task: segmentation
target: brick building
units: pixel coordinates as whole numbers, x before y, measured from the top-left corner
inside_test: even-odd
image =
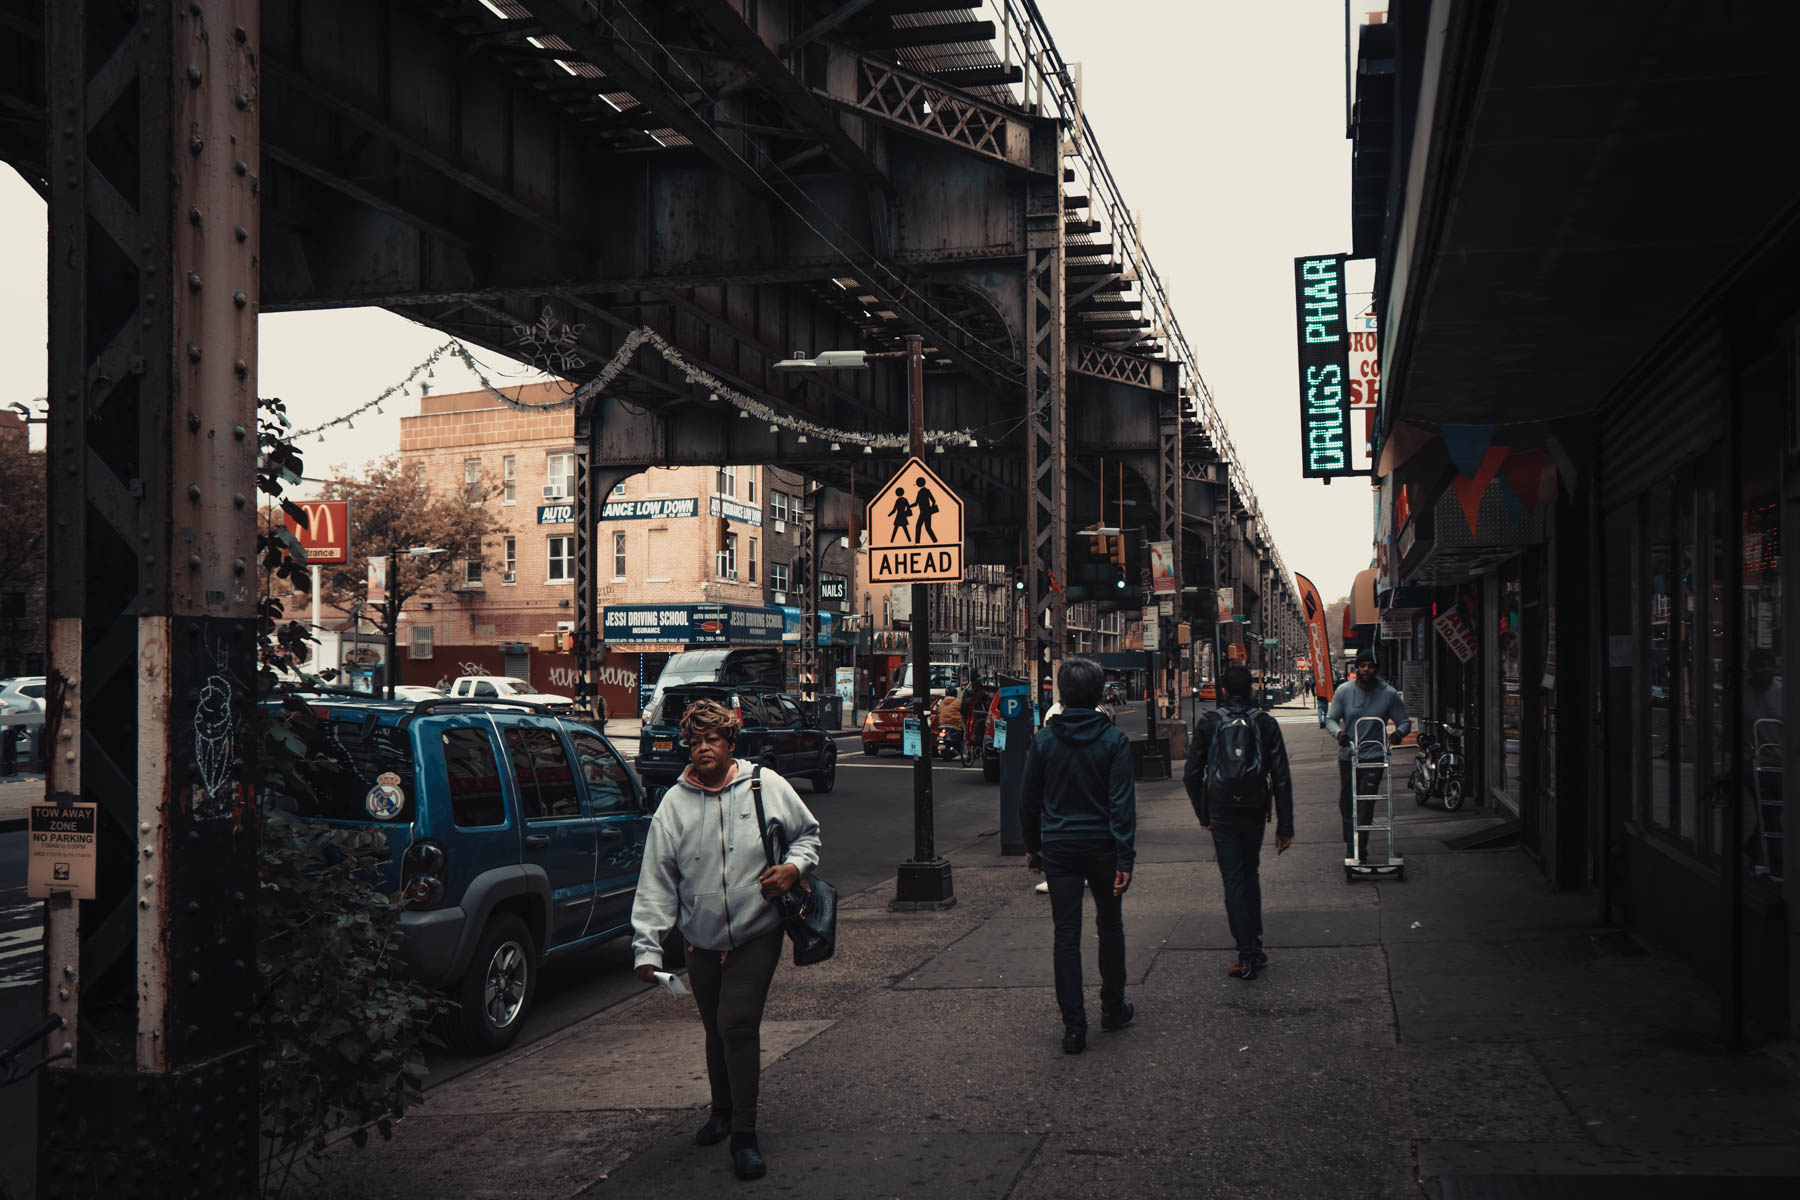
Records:
[[[459,565],[449,589],[421,599],[401,620],[402,678],[427,683],[471,666],[530,678],[542,688],[567,693],[574,684],[569,655],[540,648],[540,636],[572,628],[574,620],[573,412],[522,412],[480,391],[424,397],[417,414],[402,419],[400,457],[423,473],[432,489],[485,495],[499,528]],[[772,468],[687,466],[648,469],[621,482],[604,501],[595,544],[597,606],[622,612],[637,606],[691,612],[714,606],[763,618],[731,622],[733,641],[797,643],[801,600],[797,566],[800,556],[802,476]],[[668,654],[692,645],[675,628],[622,635],[597,615],[595,626],[610,641],[600,680],[611,713],[631,711]],[[822,542],[822,633],[827,641],[845,639],[848,622],[836,619],[854,611],[849,550],[834,539]],[[515,388],[509,392],[524,405],[551,405],[566,395],[561,385],[553,383]],[[835,665],[829,644],[823,666]]]

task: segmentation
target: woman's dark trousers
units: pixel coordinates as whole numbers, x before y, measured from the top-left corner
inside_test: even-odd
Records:
[[[1111,850],[1058,857],[1050,846],[1044,850],[1044,871],[1048,884],[1054,922],[1053,964],[1056,994],[1066,1031],[1086,1033],[1087,1025],[1084,1005],[1081,954],[1082,890],[1092,891],[1096,909],[1102,1010],[1105,1015],[1123,1010],[1126,969],[1121,897],[1114,895],[1116,856]]]
[[[705,1048],[713,1112],[730,1115],[732,1133],[755,1132],[760,1070],[760,1027],[767,995],[783,944],[783,931],[777,927],[722,955],[717,951],[690,949],[688,953],[689,982],[696,999],[705,1032]]]

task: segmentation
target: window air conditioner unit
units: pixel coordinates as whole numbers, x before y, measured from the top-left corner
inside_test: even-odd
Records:
[[[781,533],[785,532],[786,527],[785,520],[777,519],[773,521],[774,532]]]
[[[776,605],[785,605],[787,601],[786,593],[778,591],[773,594],[773,600]]]
[[[542,496],[546,499],[561,499],[563,495],[561,484],[552,482],[544,484],[542,488]]]
[[[505,572],[502,576],[503,583],[510,584],[516,583],[516,573],[512,572]]]

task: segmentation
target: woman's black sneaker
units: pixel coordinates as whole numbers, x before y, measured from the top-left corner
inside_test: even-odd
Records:
[[[732,1155],[734,1172],[740,1180],[752,1180],[760,1178],[766,1173],[766,1164],[757,1147],[745,1147],[733,1150]]]
[[[1122,1029],[1132,1022],[1135,1012],[1135,1006],[1126,1002],[1117,1012],[1109,1014],[1103,1012],[1101,1022],[1102,1029],[1108,1031],[1116,1031]]]
[[[721,1115],[715,1112],[711,1114],[695,1135],[695,1143],[702,1146],[714,1145],[724,1140],[730,1133],[730,1114]]]

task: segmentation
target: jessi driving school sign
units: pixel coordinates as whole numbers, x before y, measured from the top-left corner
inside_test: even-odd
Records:
[[[911,458],[867,503],[864,524],[869,540],[871,582],[877,584],[961,581],[964,573],[964,526],[962,502],[941,479],[916,456]]]

